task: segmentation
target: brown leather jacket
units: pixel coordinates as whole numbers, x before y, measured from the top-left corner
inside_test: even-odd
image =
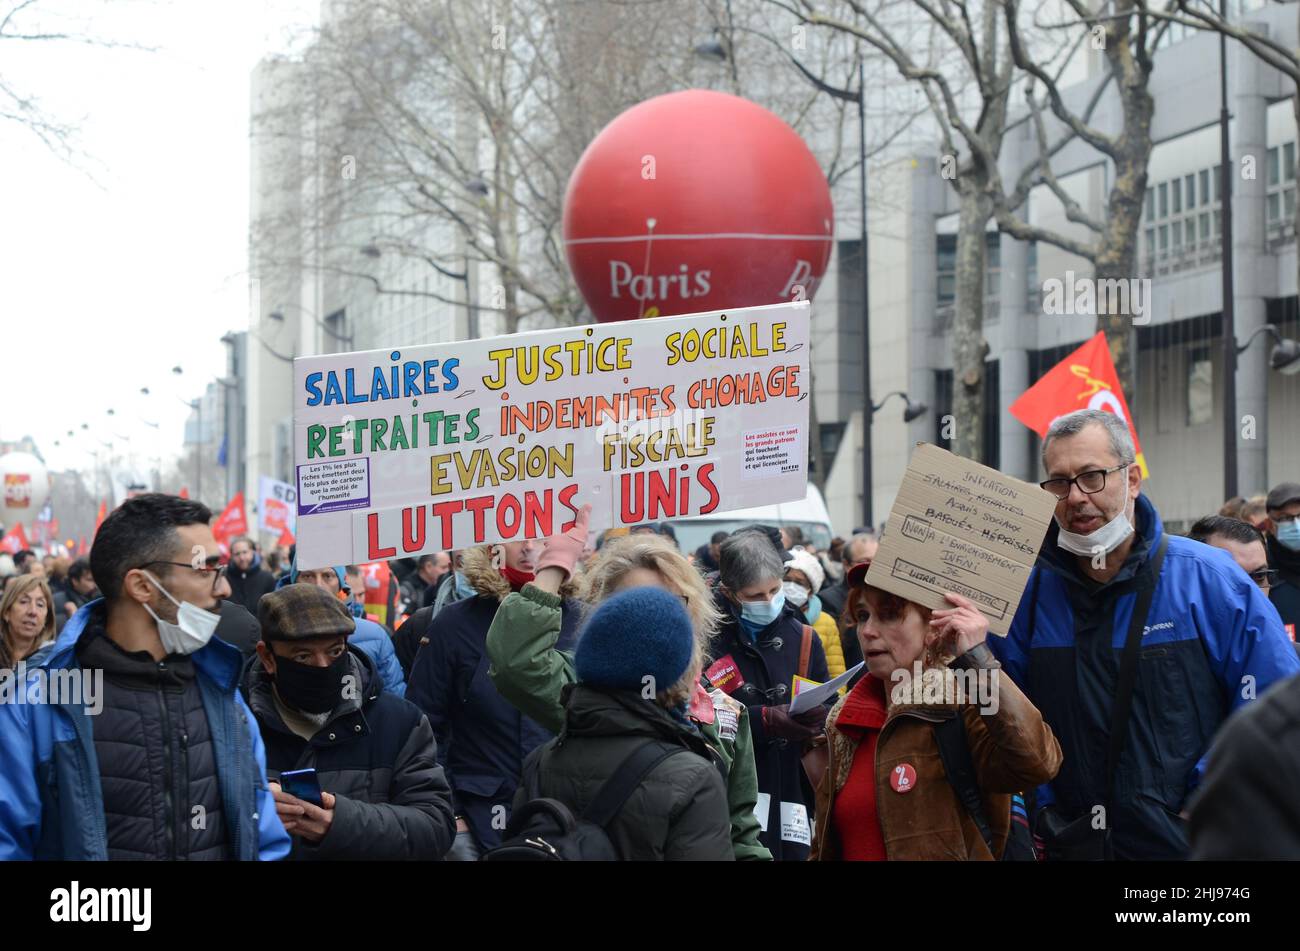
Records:
[[[891,703],[875,749],[876,806],[888,860],[991,860],[1002,853],[1010,826],[1010,793],[1031,789],[1054,778],[1063,759],[1059,743],[1037,710],[1004,672],[998,669],[997,714],[984,715],[976,704]],[[827,718],[826,731],[830,762],[816,793],[816,825],[810,860],[838,860],[840,840],[831,820],[834,799],[850,773],[858,742],[835,725],[847,698],[841,698]],[[957,715],[964,717],[968,741],[995,844],[992,854],[947,779],[932,725]],[[904,763],[915,769],[915,785],[904,795],[891,786],[891,772]],[[986,647],[980,665],[992,670],[998,664]],[[886,697],[894,685],[885,683]]]

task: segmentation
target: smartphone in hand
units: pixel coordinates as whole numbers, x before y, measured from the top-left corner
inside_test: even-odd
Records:
[[[281,772],[279,780],[283,791],[297,798],[323,808],[323,799],[315,768],[309,768],[300,770]]]

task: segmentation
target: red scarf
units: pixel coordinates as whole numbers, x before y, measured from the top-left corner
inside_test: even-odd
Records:
[[[534,581],[536,575],[532,572],[525,572],[506,566],[501,569],[502,576],[509,582],[512,591],[519,592],[525,585]]]

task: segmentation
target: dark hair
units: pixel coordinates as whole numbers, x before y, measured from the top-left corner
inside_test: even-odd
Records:
[[[1264,543],[1263,535],[1249,523],[1239,519],[1218,515],[1209,515],[1198,520],[1192,527],[1187,536],[1193,540],[1205,543],[1212,537],[1218,536],[1244,544],[1255,542]]]
[[[88,559],[84,557],[80,557],[71,564],[68,569],[68,578],[73,581],[78,580],[84,575],[90,572],[91,568]]]
[[[256,542],[250,537],[246,535],[240,535],[231,540],[229,547],[232,552],[235,545],[242,542],[248,544],[252,550],[252,551],[256,553],[258,549]]]
[[[90,566],[96,585],[110,604],[121,596],[123,578],[128,571],[155,561],[172,559],[179,544],[176,528],[197,524],[208,525],[213,517],[210,509],[198,501],[157,493],[146,493],[127,500],[106,518],[96,534],[90,557]]]
[[[436,564],[436,555],[444,552],[437,552],[429,554],[421,555],[418,559],[416,568],[421,569],[429,564]]]
[[[22,549],[13,556],[14,563],[19,572],[22,573],[28,562],[36,557],[34,551],[27,549]]]
[[[715,532],[709,536],[709,545],[720,545],[727,540],[727,532]]]

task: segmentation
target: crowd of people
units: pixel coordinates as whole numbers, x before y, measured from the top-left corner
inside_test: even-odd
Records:
[[[865,527],[820,550],[794,526],[748,525],[683,554],[669,523],[590,533],[587,508],[558,536],[391,561],[383,612],[372,611],[358,566],[300,567],[293,549],[262,552],[251,538],[233,538],[224,554],[201,502],[151,493],[126,500],[100,525],[88,559],[0,557],[0,686],[0,827],[0,859],[422,859],[617,858],[627,860],[978,860],[1300,858],[1300,808],[1288,784],[1300,761],[1292,735],[1300,721],[1300,483],[1283,483],[1257,499],[1234,499],[1181,536],[1170,535],[1145,494],[1128,427],[1112,414],[1084,410],[1056,421],[1042,443],[1043,486],[1058,499],[1055,514],[1007,637],[990,637],[986,616],[956,592],[938,609],[915,603],[867,582],[881,540]],[[996,684],[996,703],[900,696],[892,687],[912,671],[958,672]],[[858,671],[820,703],[795,703],[797,689]]]

